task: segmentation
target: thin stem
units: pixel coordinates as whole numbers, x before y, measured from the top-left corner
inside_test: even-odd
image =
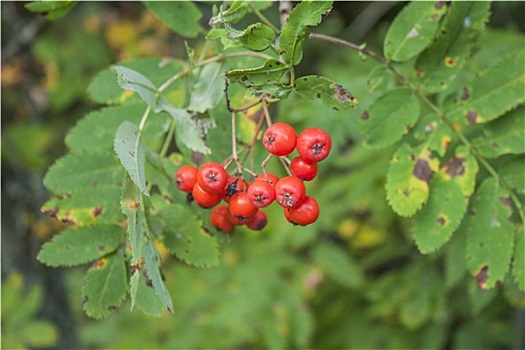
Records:
[[[176,126],[175,121],[172,119],[170,122],[169,130],[159,153],[160,156],[163,157],[166,155],[168,149],[171,142],[172,141]]]
[[[285,169],[285,170],[289,176],[292,176],[292,174],[290,170],[289,166],[285,159],[287,159],[288,158],[280,157],[279,158],[279,159]]]
[[[266,167],[267,164],[273,156],[273,154],[269,153],[267,157],[262,161],[261,166],[261,167],[266,178],[267,180],[268,178]]]
[[[237,166],[238,173],[242,175],[242,169],[243,167],[239,160],[237,152],[236,128],[236,112],[232,111],[231,118],[231,124],[232,130],[231,134],[232,142],[232,157],[235,162]]]
[[[269,112],[266,100],[263,100],[262,106],[263,108],[263,113],[268,127],[270,127],[272,125],[272,121]]]
[[[247,3],[251,10],[262,22],[268,26],[277,34],[281,33],[280,32],[279,29],[274,26],[255,6],[254,7],[251,1],[248,1]]]
[[[238,112],[243,112],[261,103],[262,101],[266,96],[266,94],[262,94],[258,99],[247,104],[243,106],[236,108],[231,108],[231,111]]]

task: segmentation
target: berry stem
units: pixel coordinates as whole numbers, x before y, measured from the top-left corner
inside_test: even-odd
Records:
[[[263,111],[266,122],[268,127],[269,127],[272,125],[272,121],[269,112],[267,102],[268,101],[264,100],[262,102]]]

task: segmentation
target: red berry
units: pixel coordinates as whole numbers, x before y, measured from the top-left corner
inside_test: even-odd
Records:
[[[259,231],[266,227],[267,223],[267,217],[264,211],[260,210],[257,211],[257,212],[250,220],[246,225],[250,229],[255,231]]]
[[[222,194],[223,192],[229,177],[228,174],[222,166],[219,163],[211,162],[205,164],[201,166],[197,173],[197,182],[202,189],[210,193],[217,194]]]
[[[285,216],[289,222],[298,225],[305,226],[310,224],[316,221],[319,216],[319,207],[317,202],[314,198],[309,196],[305,196],[304,200],[295,207],[293,208],[285,208]]]
[[[213,194],[206,191],[200,187],[198,183],[194,185],[192,192],[193,198],[196,204],[200,207],[205,209],[210,208],[214,206],[219,203],[222,197],[218,194]]]
[[[235,193],[240,192],[245,192],[248,187],[248,183],[239,177],[231,176],[227,181],[226,185],[223,192],[223,198],[225,202],[229,202],[230,199]]]
[[[306,191],[305,187],[302,181],[296,177],[292,176],[288,176],[280,179],[275,186],[276,200],[280,205],[286,208],[292,208],[298,205],[303,199],[305,195]]]
[[[296,157],[291,161],[290,166],[292,174],[300,179],[304,181],[309,181],[315,178],[316,174],[317,176],[318,166],[316,162],[310,163],[306,161],[300,157]]]
[[[249,201],[257,208],[261,208],[269,206],[273,202],[275,198],[275,191],[274,186],[267,182],[262,180],[256,180],[249,187],[247,192]]]
[[[269,183],[275,188],[275,184],[278,182],[279,178],[275,175],[271,173],[267,173],[266,175],[264,174],[260,174],[254,181],[261,180],[265,181]]]
[[[196,182],[197,168],[194,166],[189,165],[185,165],[180,167],[176,173],[175,176],[176,185],[179,190],[186,192],[191,193],[194,186]]]
[[[241,219],[234,217],[231,213],[229,209],[226,215],[227,219],[232,225],[239,226],[246,224],[254,217],[250,217],[242,218]]]
[[[324,131],[320,129],[316,128],[308,128],[303,131],[298,137],[297,142],[297,149],[301,158],[310,163],[319,162],[323,160],[329,155],[331,148],[332,143],[329,135]]]
[[[227,214],[229,210],[226,205],[221,205],[214,208],[211,214],[210,219],[210,223],[219,231],[226,233],[230,233],[234,230],[234,225],[227,220]]]
[[[290,154],[294,150],[296,145],[297,139],[296,133],[293,127],[288,124],[279,122],[275,123],[268,128],[264,134],[262,142],[264,146],[271,154],[279,156],[284,156]]]
[[[245,218],[251,218],[257,212],[258,208],[253,205],[249,200],[247,192],[238,192],[232,196],[229,202],[229,208],[231,215],[240,220],[242,220]]]

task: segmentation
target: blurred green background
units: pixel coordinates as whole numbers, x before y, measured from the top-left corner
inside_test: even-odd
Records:
[[[321,73],[350,89],[360,102],[359,109],[343,113],[330,110],[317,102],[288,98],[274,112],[280,120],[293,124],[298,130],[313,126],[328,130],[337,146],[307,190],[318,199],[323,212],[317,224],[302,228],[288,226],[276,207],[269,211],[270,223],[265,232],[239,234],[223,243],[220,267],[199,270],[185,265],[164,253],[166,281],[174,301],[175,312],[156,319],[129,310],[129,302],[104,321],[94,321],[83,314],[80,290],[85,267],[70,269],[50,269],[38,263],[35,258],[41,244],[66,226],[40,213],[40,208],[49,196],[41,183],[47,167],[65,152],[64,136],[86,112],[100,107],[89,99],[86,88],[97,72],[118,61],[139,57],[185,57],[184,39],[199,52],[204,40],[183,38],[173,33],[139,2],[82,2],[64,17],[51,22],[24,9],[24,2],[2,2],[2,77],[2,348],[349,348],[364,349],[395,348],[516,349],[525,347],[523,336],[525,297],[508,283],[491,291],[480,291],[455,250],[461,237],[454,237],[445,250],[423,257],[417,250],[410,235],[410,222],[395,216],[387,204],[384,189],[385,175],[393,149],[371,150],[363,147],[355,125],[364,108],[379,94],[367,91],[367,75],[377,63],[360,58],[355,52],[323,42],[308,41],[304,45],[304,58],[297,70],[298,75]],[[404,4],[396,2],[336,2],[330,15],[313,31],[339,37],[381,52],[381,44],[388,25]],[[502,49],[524,33],[524,2],[495,2],[489,27],[482,40],[501,42]],[[207,30],[211,4],[197,3],[203,14],[201,25]],[[277,25],[278,13],[276,4],[264,12]]]

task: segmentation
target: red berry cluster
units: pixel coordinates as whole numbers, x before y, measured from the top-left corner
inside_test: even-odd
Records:
[[[271,154],[279,156],[287,156],[297,148],[300,155],[290,162],[290,168],[293,176],[287,176],[280,179],[272,173],[265,173],[256,177],[251,185],[239,176],[230,176],[221,164],[213,162],[202,165],[199,169],[190,165],[181,166],[175,176],[176,185],[179,190],[189,193],[197,205],[205,209],[215,207],[211,213],[210,222],[218,230],[224,233],[231,233],[235,226],[244,225],[253,230],[261,230],[267,225],[267,216],[261,209],[270,205],[274,200],[283,207],[286,219],[291,223],[304,226],[315,222],[319,215],[319,206],[315,199],[306,195],[306,189],[303,181],[311,181],[317,174],[317,162],[324,160],[329,154],[331,147],[331,140],[329,135],[321,129],[311,128],[305,130],[298,136],[290,125],[283,123],[275,123],[267,129],[263,137],[263,145]],[[227,205],[218,205],[222,200],[226,201]]]

